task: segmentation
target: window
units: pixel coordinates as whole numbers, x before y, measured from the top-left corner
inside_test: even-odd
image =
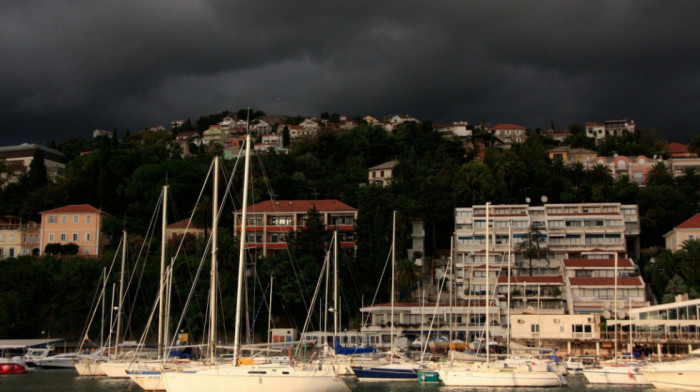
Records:
[[[86,223],[91,223],[91,215],[86,215]]]
[[[10,248],[9,251],[9,257],[15,257],[15,250],[14,248]]]
[[[531,324],[531,332],[534,333],[539,333],[540,329],[539,328],[539,324]]]
[[[74,215],[73,218],[73,223],[79,223],[79,215]]]
[[[52,232],[48,237],[49,239],[48,241],[52,243],[53,242],[55,241],[55,236]]]
[[[85,242],[91,242],[91,233],[86,233],[85,236]]]
[[[79,234],[75,233],[73,233],[72,236],[72,241],[74,242],[78,242],[79,240]]]
[[[4,236],[5,235],[0,233],[0,242],[4,242],[5,241]]]
[[[67,240],[67,235],[65,234],[60,234],[60,242],[66,242]]]
[[[48,218],[48,223],[51,224],[55,224],[57,220],[56,221],[56,216],[54,215],[49,215]]]
[[[63,224],[67,223],[67,217],[66,215],[62,215],[61,218],[61,223]]]
[[[84,248],[83,249],[83,254],[88,255],[90,254],[90,248],[86,248],[88,247]]]
[[[4,257],[4,248],[0,248],[0,257]]]

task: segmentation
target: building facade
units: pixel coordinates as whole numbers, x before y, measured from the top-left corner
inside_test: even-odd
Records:
[[[63,245],[71,243],[76,244],[79,248],[78,255],[98,258],[107,242],[102,233],[102,218],[107,215],[100,210],[87,204],[79,205],[70,205],[40,212],[41,219],[40,251],[42,255],[47,244],[57,243]]]
[[[695,215],[676,226],[670,231],[664,235],[666,249],[670,250],[674,252],[680,250],[684,242],[688,240],[696,240],[700,238],[700,213]]]
[[[487,239],[486,205],[456,209],[454,265],[453,271],[445,271],[448,275],[452,274],[457,298],[485,298],[487,279],[501,313],[501,322],[506,322],[505,316],[509,309],[511,314],[530,313],[537,308],[541,314],[602,314],[606,309],[604,300],[613,300],[612,287],[617,279],[619,286],[618,298],[633,298],[633,307],[646,306],[644,283],[638,275],[637,268],[632,259],[626,258],[628,243],[637,254],[640,229],[637,206],[614,203],[589,203],[585,204],[546,204],[542,206],[516,205],[490,205]],[[619,255],[618,270],[614,265],[615,255]],[[488,246],[489,252],[488,261],[485,253]],[[614,271],[618,271],[618,279],[614,278]]]
[[[358,210],[337,200],[287,200],[273,201],[269,200],[248,206],[246,228],[246,248],[254,249],[256,254],[264,257],[280,251],[288,250],[287,239],[289,233],[298,231],[306,226],[309,211],[315,208],[321,216],[324,225],[328,231],[338,230],[340,249],[355,250],[354,225],[357,218]],[[235,234],[240,238],[242,215],[240,211],[235,214],[234,223]]]
[[[370,184],[381,185],[379,186],[385,187],[391,185],[393,181],[394,175],[394,170],[399,161],[389,161],[376,166],[372,167],[368,169],[368,180]]]

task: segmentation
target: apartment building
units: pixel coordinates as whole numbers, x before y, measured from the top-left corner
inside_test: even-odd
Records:
[[[337,200],[267,200],[248,207],[246,227],[246,244],[249,249],[254,249],[258,256],[267,256],[277,252],[287,250],[287,237],[289,233],[301,230],[306,225],[309,211],[315,208],[321,216],[324,226],[330,231],[338,229],[339,235],[339,244],[341,249],[355,249],[354,224],[357,218],[358,210]],[[235,234],[240,237],[242,215],[240,211],[235,214],[234,223]]]
[[[640,278],[627,282],[637,269],[631,259],[626,259],[628,244],[636,254],[638,250],[639,224],[637,205],[622,205],[618,203],[590,203],[586,204],[546,204],[542,206],[516,205],[497,205],[489,207],[489,239],[486,238],[486,205],[455,209],[455,232],[454,277],[456,295],[460,298],[485,295],[486,278],[494,286],[500,300],[505,300],[510,292],[511,312],[528,311],[534,298],[538,298],[541,311],[551,313],[592,313],[604,311],[602,306],[590,307],[588,302],[596,302],[605,295],[591,288],[601,285],[613,286],[611,266],[616,254],[625,261],[620,261],[619,282],[630,294],[640,306],[644,301],[644,283]],[[610,270],[605,280],[587,278],[597,277],[600,269]],[[485,259],[487,245],[489,249],[489,260]],[[485,266],[488,261],[490,269],[487,275]],[[508,309],[501,302],[502,311]]]
[[[78,255],[97,257],[101,255],[106,242],[102,232],[102,220],[107,214],[99,209],[87,204],[69,205],[40,212],[41,218],[40,250],[43,255],[46,244],[58,243],[63,245],[71,243],[77,244],[79,248]]]

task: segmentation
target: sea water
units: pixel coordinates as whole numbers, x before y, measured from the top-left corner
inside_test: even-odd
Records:
[[[78,376],[74,370],[50,370],[38,369],[24,374],[12,375],[0,375],[0,392],[137,392],[141,389],[126,379],[111,379],[103,377],[90,377]],[[587,383],[585,377],[579,376],[568,376],[568,386],[555,388],[484,388],[452,387],[430,384],[420,384],[416,382],[362,382],[349,378],[345,381],[352,392],[484,392],[489,391],[510,392],[518,391],[577,392],[658,392],[653,387],[593,385]],[[245,391],[237,391],[233,387],[231,392],[247,392]]]

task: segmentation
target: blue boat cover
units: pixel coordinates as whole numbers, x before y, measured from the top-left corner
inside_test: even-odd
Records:
[[[345,347],[341,346],[339,342],[338,338],[335,338],[334,344],[335,354],[349,355],[358,354],[374,353],[377,350],[374,348],[367,348]]]

